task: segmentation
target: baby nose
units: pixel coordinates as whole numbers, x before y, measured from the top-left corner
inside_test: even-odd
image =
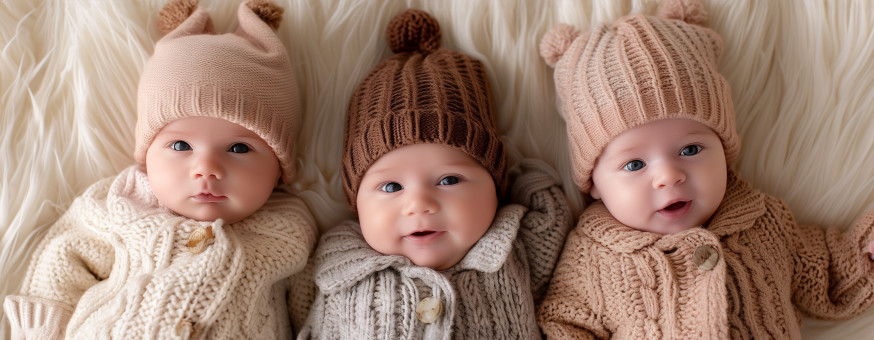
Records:
[[[405,207],[404,215],[411,216],[417,214],[433,214],[439,211],[439,204],[435,198],[428,191],[418,191],[416,192],[411,192],[410,195],[409,201]]]
[[[665,163],[658,166],[653,179],[653,188],[657,189],[684,183],[686,179],[686,172],[680,167],[671,163]]]
[[[197,157],[194,162],[191,168],[192,170],[192,177],[197,179],[205,177],[212,177],[218,179],[223,179],[225,172],[220,162],[215,155],[209,154],[205,154]]]

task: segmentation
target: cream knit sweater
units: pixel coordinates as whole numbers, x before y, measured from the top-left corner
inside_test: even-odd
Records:
[[[326,233],[322,238],[315,255],[315,279],[319,293],[299,339],[532,339],[541,337],[535,318],[535,305],[542,296],[572,219],[557,174],[541,161],[527,160],[522,162],[521,173],[512,183],[511,198],[515,203],[500,208],[490,228],[458,264],[445,271],[416,266],[405,257],[379,254],[364,241],[358,222],[347,222]],[[437,313],[419,315],[416,308],[428,299],[440,307]]]
[[[869,212],[850,230],[843,234],[834,229],[797,225],[787,207],[777,199],[753,190],[730,170],[727,192],[722,204],[705,228],[693,228],[670,236],[639,231],[622,225],[611,216],[602,203],[595,203],[585,211],[576,228],[570,234],[537,317],[548,338],[571,339],[800,339],[801,315],[827,319],[845,319],[865,311],[874,303],[874,266],[865,253],[867,245],[874,239],[874,212]]]
[[[117,176],[92,185],[53,226],[37,250],[19,295],[7,297],[4,306],[12,324],[14,338],[60,338],[64,336],[76,338],[103,339],[209,338],[213,339],[272,338],[287,338],[291,336],[290,313],[297,315],[293,308],[305,308],[290,289],[288,277],[303,268],[315,242],[317,233],[313,217],[302,201],[277,189],[264,206],[248,218],[228,226],[219,220],[213,222],[199,222],[176,215],[159,204],[151,192],[145,174],[131,166]],[[200,253],[188,246],[191,233],[210,227],[214,236]]]

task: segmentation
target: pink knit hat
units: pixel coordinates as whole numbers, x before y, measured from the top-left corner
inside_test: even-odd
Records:
[[[706,20],[707,14],[698,0],[664,0],[656,16],[632,15],[621,18],[611,26],[603,25],[583,35],[568,25],[558,25],[543,37],[540,47],[541,54],[548,64],[555,68],[554,77],[560,103],[560,110],[566,122],[575,182],[584,194],[591,189],[591,174],[597,158],[608,143],[623,132],[637,126],[663,119],[674,118],[692,119],[711,128],[721,139],[728,163],[738,156],[740,141],[735,129],[734,112],[729,85],[716,66],[723,50],[722,40],[716,32],[700,25]]]
[[[156,44],[154,53],[145,66],[139,83],[135,159],[140,165],[145,166],[146,152],[158,131],[171,121],[185,117],[200,116],[222,118],[242,126],[256,133],[272,148],[282,169],[282,181],[289,184],[294,174],[294,143],[300,114],[297,86],[285,47],[273,30],[279,26],[283,9],[263,0],[254,0],[240,5],[237,13],[239,25],[235,33],[215,34],[209,14],[197,5],[197,1],[177,0],[167,4],[161,12],[159,26],[166,35]]]

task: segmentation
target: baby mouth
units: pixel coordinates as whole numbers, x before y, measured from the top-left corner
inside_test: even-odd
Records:
[[[667,206],[662,209],[664,211],[671,212],[680,210],[684,208],[690,202],[686,201],[680,201],[671,204]]]
[[[658,214],[666,218],[671,219],[677,219],[681,218],[687,214],[690,210],[691,205],[693,201],[679,201],[672,203],[657,211]]]
[[[445,231],[433,230],[419,230],[421,231],[416,231],[406,235],[404,238],[410,241],[425,244],[429,243],[439,238],[445,233]]]
[[[225,200],[228,197],[224,196],[218,196],[208,193],[201,193],[199,194],[191,197],[196,201],[199,202],[209,203],[218,202]]]

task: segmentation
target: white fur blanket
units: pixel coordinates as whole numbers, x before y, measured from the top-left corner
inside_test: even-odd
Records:
[[[0,3],[0,169],[0,298],[17,290],[36,244],[73,199],[96,180],[115,174],[133,162],[136,87],[140,71],[161,35],[155,26],[163,0],[5,0]],[[874,206],[874,2],[866,0],[808,1],[703,0],[710,13],[709,25],[722,35],[727,49],[720,66],[731,86],[743,145],[740,160],[733,165],[756,186],[787,201],[800,222],[847,227],[866,210]],[[303,107],[295,188],[316,214],[322,231],[350,216],[343,202],[339,170],[346,103],[354,88],[376,63],[390,55],[384,36],[387,20],[409,6],[429,11],[442,25],[443,45],[480,58],[487,66],[498,112],[498,126],[509,148],[511,164],[522,157],[539,157],[561,169],[569,193],[574,193],[566,154],[564,126],[555,106],[552,72],[539,57],[539,38],[558,22],[570,23],[583,30],[632,12],[654,13],[658,0],[557,0],[553,1],[417,0],[364,1],[328,0],[274,0],[287,10],[278,32],[287,45],[299,82]],[[809,339],[871,338],[874,333],[874,311],[850,321],[805,321],[804,334]],[[235,26],[235,10],[239,0],[202,0],[202,6],[211,11],[217,31],[224,32]],[[576,212],[583,208],[579,194],[572,194]],[[8,336],[8,325],[3,315],[0,336]]]

